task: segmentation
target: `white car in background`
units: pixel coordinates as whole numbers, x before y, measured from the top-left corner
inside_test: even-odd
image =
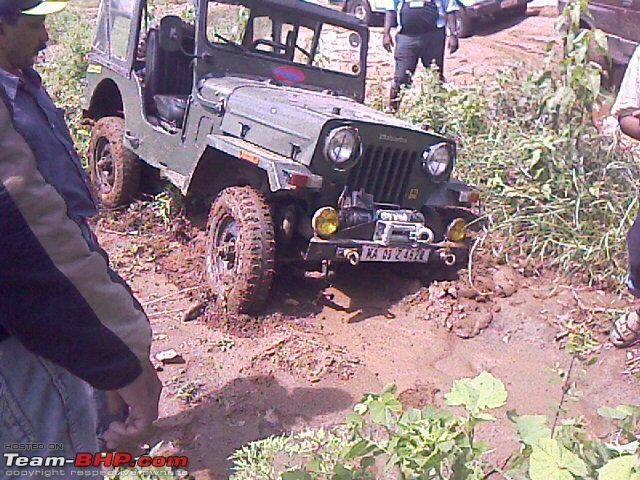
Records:
[[[474,33],[474,27],[481,18],[512,15],[522,16],[526,14],[528,0],[457,0],[460,7],[457,17],[458,31],[462,38],[470,36]],[[386,0],[340,0],[342,11],[352,14],[369,25],[382,25],[385,12]]]

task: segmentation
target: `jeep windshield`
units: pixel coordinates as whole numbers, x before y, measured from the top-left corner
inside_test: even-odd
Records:
[[[364,96],[368,31],[349,16],[324,7],[298,0],[246,0],[241,2],[208,2],[205,17],[206,38],[212,55],[221,60],[214,62],[228,73],[264,77],[284,84],[330,91],[362,101]]]

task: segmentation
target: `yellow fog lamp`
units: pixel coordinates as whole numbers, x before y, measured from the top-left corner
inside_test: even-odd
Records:
[[[325,239],[336,233],[339,227],[340,223],[338,212],[335,208],[329,206],[325,206],[316,211],[312,218],[312,227],[316,235]]]
[[[446,236],[447,240],[455,242],[461,241],[466,237],[467,222],[461,218],[456,218],[449,223],[446,232]]]

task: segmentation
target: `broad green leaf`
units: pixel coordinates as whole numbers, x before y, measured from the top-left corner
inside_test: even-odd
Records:
[[[389,392],[385,392],[381,398],[382,403],[390,410],[395,411],[401,411],[402,407],[401,403],[394,397],[393,393]]]
[[[375,458],[371,456],[369,456],[361,458],[360,463],[361,468],[365,470],[375,465]]]
[[[621,455],[626,454],[633,454],[637,452],[640,442],[634,441],[623,445],[620,445],[608,443],[605,444],[607,448]]]
[[[630,480],[632,477],[633,470],[638,467],[638,458],[634,455],[626,455],[609,460],[603,467],[598,469],[598,480]]]
[[[398,422],[402,424],[406,424],[415,422],[421,419],[421,411],[414,408],[409,408],[403,413]]]
[[[369,405],[369,411],[372,421],[383,424],[384,425],[388,425],[390,421],[390,413],[385,404],[378,400],[374,400]]]
[[[454,381],[451,391],[445,395],[445,399],[448,405],[465,407],[469,412],[477,412],[486,408],[496,408],[505,404],[507,397],[507,393],[503,383],[487,372],[483,372],[473,379],[462,379]]]
[[[350,424],[355,425],[362,427],[364,424],[364,420],[361,415],[353,414],[348,414],[346,417],[346,422]]]
[[[359,441],[351,447],[351,449],[346,453],[345,457],[348,459],[359,457],[365,455],[369,453],[375,449],[375,445],[368,441],[363,439]]]
[[[600,416],[607,418],[616,419],[620,420],[632,415],[640,413],[640,408],[636,406],[632,405],[619,405],[614,408],[606,406],[599,407],[597,411]]]
[[[533,445],[542,439],[551,436],[551,431],[547,425],[547,417],[540,415],[524,415],[513,418],[513,420],[516,425],[518,435],[520,440],[527,445]]]
[[[617,408],[619,411],[627,413],[630,416],[636,414],[640,414],[640,407],[636,405],[618,405]]]
[[[532,480],[571,480],[578,476],[586,476],[588,472],[586,464],[582,460],[567,449],[559,444],[557,440],[548,437],[540,440],[537,444],[533,445],[530,460],[529,473]]]
[[[478,413],[473,415],[473,419],[480,421],[494,421],[495,417],[489,414],[485,413]]]
[[[385,385],[382,392],[383,396],[385,393],[395,394],[397,390],[397,386],[393,383],[392,383]]]
[[[342,465],[339,464],[334,467],[334,473],[332,477],[330,478],[333,480],[351,480],[353,477],[351,470],[348,469]]]
[[[296,470],[294,471],[288,471],[281,474],[280,479],[283,480],[313,480],[310,474],[304,471],[300,470]]]
[[[447,452],[451,451],[455,444],[452,440],[447,440],[437,444],[437,448],[441,451],[443,452]]]
[[[363,415],[368,411],[368,407],[366,404],[362,403],[359,403],[354,406],[354,412],[359,415]]]

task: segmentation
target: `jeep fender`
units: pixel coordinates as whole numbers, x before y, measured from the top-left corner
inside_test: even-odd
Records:
[[[207,147],[199,159],[198,164],[189,180],[188,189],[202,191],[205,187],[211,194],[226,186],[242,184],[250,184],[261,190],[272,192],[291,191],[301,188],[317,191],[322,188],[322,177],[314,174],[305,166],[288,158],[257,146],[237,137],[215,134],[209,134],[207,138]],[[222,153],[226,163],[218,168],[209,169],[205,163],[210,163],[212,158],[221,157],[215,153]],[[238,162],[237,168],[229,168],[229,160]],[[260,185],[265,182],[269,184],[264,186]],[[224,178],[220,178],[223,171]],[[202,173],[211,170],[211,173]]]

